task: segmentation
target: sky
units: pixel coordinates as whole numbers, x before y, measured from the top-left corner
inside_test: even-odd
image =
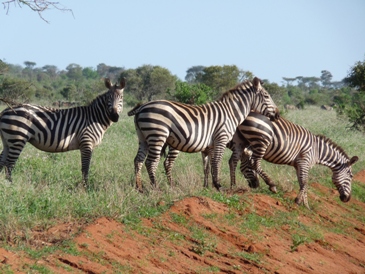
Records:
[[[340,81],[347,76],[352,66],[359,61],[365,61],[365,0],[359,0],[257,0],[253,1],[237,0],[135,0],[131,1],[119,0],[90,0],[86,1],[58,0],[62,7],[73,10],[71,12],[64,12],[54,9],[46,11],[42,14],[48,23],[41,19],[37,13],[24,6],[11,5],[8,10],[1,5],[0,13],[0,59],[11,64],[24,66],[25,61],[35,62],[37,68],[53,64],[63,71],[70,64],[74,63],[84,67],[96,68],[98,64],[103,63],[107,65],[135,69],[143,65],[162,66],[184,81],[188,69],[194,66],[211,66],[236,65],[239,69],[252,72],[255,76],[280,84],[284,83],[282,77],[321,77],[321,70],[328,70],[333,76],[333,81]],[[0,4],[6,1],[0,0]]]

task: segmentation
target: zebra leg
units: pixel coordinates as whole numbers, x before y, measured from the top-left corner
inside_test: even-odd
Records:
[[[82,170],[81,168],[82,174],[82,181],[84,186],[86,187],[88,183],[88,178],[90,165],[92,154],[92,148],[89,146],[83,146],[80,148],[81,156],[81,160]]]
[[[208,188],[208,184],[210,164],[210,155],[211,151],[208,149],[206,150],[201,152],[203,164],[204,174],[204,183],[203,187]]]
[[[169,151],[167,156],[164,162],[164,167],[167,178],[170,185],[171,186],[173,186],[174,185],[172,177],[172,169],[175,161],[179,154],[179,151],[171,147],[169,147]]]
[[[213,185],[218,191],[220,190],[221,186],[219,182],[219,175],[220,167],[224,152],[224,150],[226,146],[226,142],[221,142],[223,143],[216,144],[212,153],[213,155],[211,159],[211,171],[212,175]]]
[[[253,159],[253,168],[261,177],[269,187],[269,190],[274,193],[277,193],[276,185],[268,175],[262,170],[261,165],[261,158],[259,159]]]
[[[5,170],[6,178],[8,181],[12,182],[12,178],[11,177],[13,168],[14,168],[16,162],[26,143],[26,140],[21,140],[11,144],[11,147],[4,145],[4,147],[3,151],[1,155],[1,166],[5,166]]]
[[[4,149],[1,153],[0,158],[0,172],[2,171],[5,165],[6,157],[7,157],[7,153],[4,152],[5,148]]]
[[[149,149],[149,150],[146,162],[145,163],[147,171],[149,175],[150,181],[152,186],[156,188],[156,171],[160,158],[160,153],[156,154],[154,154],[154,152],[156,148],[152,148],[154,149]]]
[[[243,175],[248,182],[250,188],[258,188],[260,185],[259,178],[257,172],[252,168],[253,164],[251,162],[250,154],[247,152],[243,152],[241,156],[241,159],[240,170]]]
[[[301,205],[303,203],[310,211],[307,194],[308,188],[308,183],[307,185],[308,179],[308,170],[304,168],[300,165],[298,165],[297,167],[296,165],[296,170],[298,182],[299,182],[300,190],[296,198],[295,197],[295,202],[299,205]]]
[[[240,156],[240,154],[242,151],[240,147],[236,147],[233,151],[233,152],[229,160],[230,176],[230,184],[231,190],[235,185],[236,187],[236,178],[235,174],[237,166]]]
[[[147,153],[147,144],[144,142],[140,142],[138,152],[135,158],[134,159],[135,172],[136,188],[140,193],[143,193],[143,187],[141,177],[141,173],[142,167],[146,157]]]

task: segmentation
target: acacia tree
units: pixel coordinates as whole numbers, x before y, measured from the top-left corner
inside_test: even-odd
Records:
[[[332,77],[332,75],[329,71],[325,70],[322,70],[321,73],[321,77],[320,77],[322,85],[326,88],[330,87],[333,75]]]
[[[49,1],[41,0],[8,0],[2,2],[3,6],[6,11],[6,14],[8,14],[11,7],[13,6],[17,6],[21,7],[25,6],[29,8],[33,11],[38,13],[39,17],[43,20],[48,23],[48,22],[43,16],[43,12],[50,9],[56,9],[62,11],[72,12],[72,10],[64,7],[58,2]]]

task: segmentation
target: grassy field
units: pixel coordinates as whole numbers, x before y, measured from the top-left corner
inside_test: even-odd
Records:
[[[81,185],[81,164],[79,151],[64,153],[53,154],[40,151],[28,144],[22,153],[13,172],[13,183],[6,182],[4,172],[0,177],[0,241],[4,243],[8,242],[27,241],[27,234],[36,227],[44,229],[58,222],[72,221],[85,222],[90,222],[99,217],[104,216],[128,223],[135,218],[155,216],[172,202],[187,196],[197,195],[216,196],[216,191],[212,189],[207,190],[203,189],[203,176],[201,154],[193,154],[181,153],[177,160],[172,174],[177,184],[174,188],[168,187],[161,160],[157,173],[160,191],[151,189],[145,167],[142,171],[146,193],[140,194],[135,190],[134,181],[134,169],[133,160],[137,151],[138,143],[132,116],[128,117],[125,109],[119,122],[113,125],[106,133],[102,144],[94,150],[91,163],[89,187],[85,190]],[[309,107],[304,110],[294,111],[284,114],[286,118],[309,129],[314,133],[326,135],[343,148],[349,156],[357,155],[361,159],[353,166],[353,173],[357,172],[364,168],[364,161],[363,157],[365,150],[362,133],[349,131],[347,120],[339,119],[334,111],[325,111],[317,107]],[[263,167],[279,185],[279,195],[285,192],[299,189],[294,168],[263,163]],[[331,181],[331,171],[325,167],[317,166],[311,170],[309,178],[310,182],[318,182],[327,186],[334,187]],[[221,182],[224,186],[229,187],[229,175],[228,160],[230,156],[230,152],[226,150],[221,170]],[[363,201],[365,192],[364,188],[353,183],[354,196]],[[238,185],[244,188],[247,184],[242,176],[237,175]],[[260,188],[253,191],[268,193],[267,187],[263,182]]]

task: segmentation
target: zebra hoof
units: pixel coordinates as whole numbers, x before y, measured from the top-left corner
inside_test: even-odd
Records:
[[[219,183],[215,184],[214,183],[214,187],[218,190],[216,191],[220,191],[222,187]]]
[[[303,205],[303,199],[298,197],[296,197],[294,201],[295,201],[295,202],[299,207],[302,203]]]
[[[270,186],[269,190],[274,193],[278,193],[277,192],[276,186]]]
[[[142,188],[136,187],[136,190],[141,194],[145,193],[144,192]]]

